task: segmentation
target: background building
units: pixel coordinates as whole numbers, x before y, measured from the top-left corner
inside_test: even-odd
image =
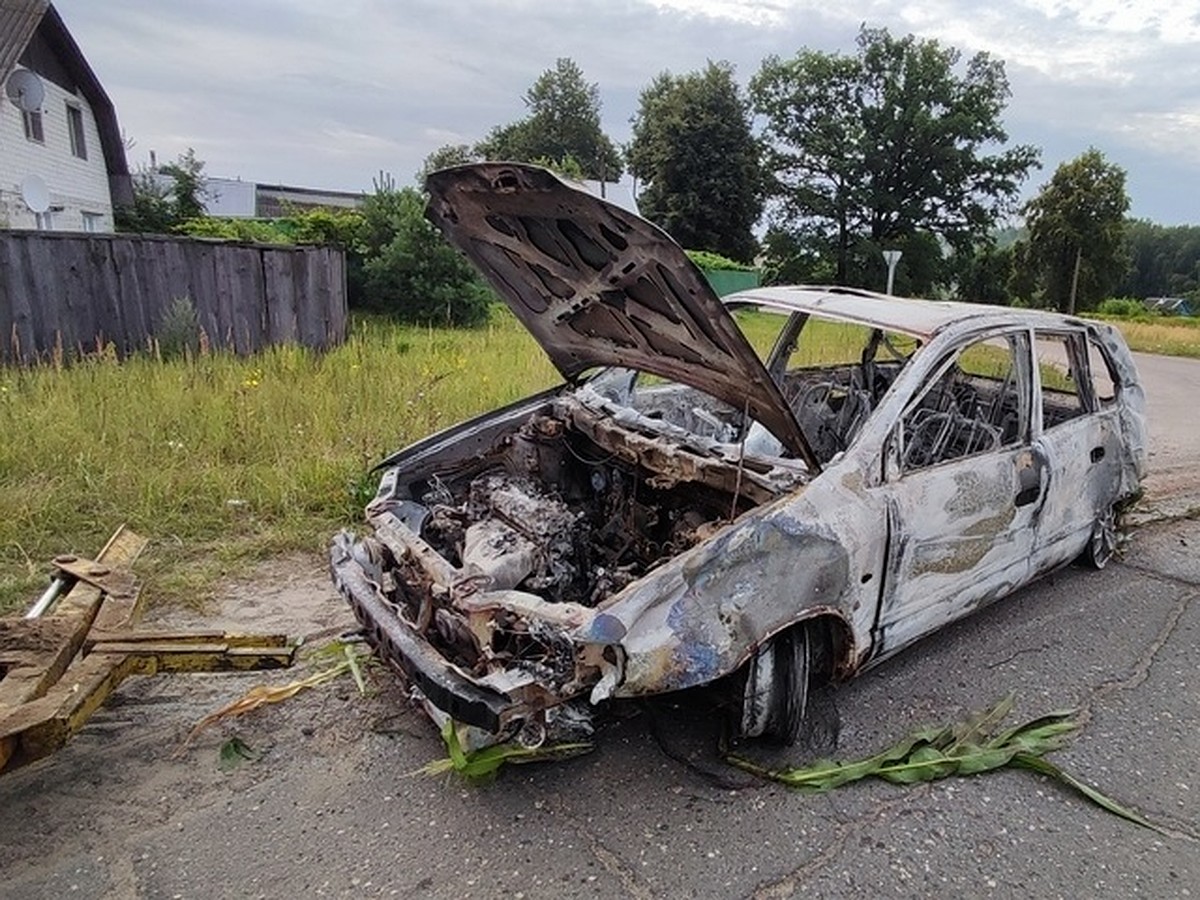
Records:
[[[0,0],[0,80],[6,95],[0,98],[0,227],[76,231],[112,232],[114,205],[132,202],[132,187],[122,138],[112,103],[55,8],[46,0]],[[37,97],[36,109],[22,110],[13,99],[19,85],[27,86],[26,97]],[[44,212],[31,208],[30,198],[45,197],[46,203]]]

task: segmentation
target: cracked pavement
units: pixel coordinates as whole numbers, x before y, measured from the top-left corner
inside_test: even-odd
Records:
[[[880,667],[821,696],[840,719],[839,759],[877,751],[922,725],[948,722],[1014,691],[1020,718],[1070,706],[1083,708],[1087,724],[1052,760],[1160,825],[1162,835],[1118,819],[1043,777],[1016,769],[904,788],[870,781],[814,796],[763,783],[722,765],[714,752],[720,712],[712,693],[699,692],[615,708],[602,722],[592,753],[561,763],[507,767],[489,787],[410,774],[445,751],[435,730],[381,673],[376,695],[359,699],[348,679],[206,732],[184,756],[175,751],[198,716],[237,697],[263,676],[200,676],[131,680],[73,743],[51,758],[0,779],[0,861],[6,898],[81,897],[742,897],[1070,897],[1099,895],[1185,897],[1200,891],[1200,519],[1156,520],[1139,528],[1122,559],[1098,573],[1071,566],[922,642]],[[227,774],[216,768],[219,743],[234,732],[263,755]],[[1181,438],[1171,451],[1175,474],[1192,442]],[[309,589],[340,603],[315,571]],[[801,761],[801,751],[773,757]]]

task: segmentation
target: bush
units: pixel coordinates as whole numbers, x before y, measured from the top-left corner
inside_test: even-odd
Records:
[[[155,336],[159,357],[164,360],[170,360],[194,356],[198,353],[200,344],[200,327],[197,313],[190,296],[176,297],[165,311],[156,331]]]
[[[1134,318],[1147,316],[1150,312],[1141,301],[1131,298],[1109,298],[1102,301],[1095,310],[1102,315],[1124,318]]]
[[[361,248],[363,257],[361,306],[409,323],[463,326],[477,325],[486,320],[493,296],[468,262],[424,217],[425,197],[413,188],[397,189],[389,181],[376,184],[376,190],[364,203]]]
[[[741,271],[750,272],[756,271],[755,267],[743,264],[716,253],[703,250],[685,250],[686,254],[696,266],[702,269],[713,270]]]
[[[211,217],[206,216],[187,220],[171,229],[177,233],[193,237],[209,238],[257,243],[290,245],[296,243],[294,239],[282,225],[282,220],[243,219]]]

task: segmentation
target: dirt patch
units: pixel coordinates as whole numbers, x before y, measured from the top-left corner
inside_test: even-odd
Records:
[[[145,621],[146,626],[154,627],[222,629],[233,632],[281,633],[308,643],[336,635],[356,627],[354,618],[348,606],[332,586],[325,559],[316,555],[295,555],[263,561],[244,576],[218,584],[214,591],[214,599],[200,610],[173,608],[152,611]]]

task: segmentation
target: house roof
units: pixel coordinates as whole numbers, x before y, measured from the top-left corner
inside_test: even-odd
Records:
[[[54,6],[46,0],[0,0],[0,82],[4,82],[22,56],[35,34],[40,34],[86,99],[95,119],[100,136],[103,154],[115,203],[131,202],[132,192],[124,144],[112,102]]]
[[[49,6],[48,0],[0,0],[0,82],[4,81],[17,62],[36,30]]]

